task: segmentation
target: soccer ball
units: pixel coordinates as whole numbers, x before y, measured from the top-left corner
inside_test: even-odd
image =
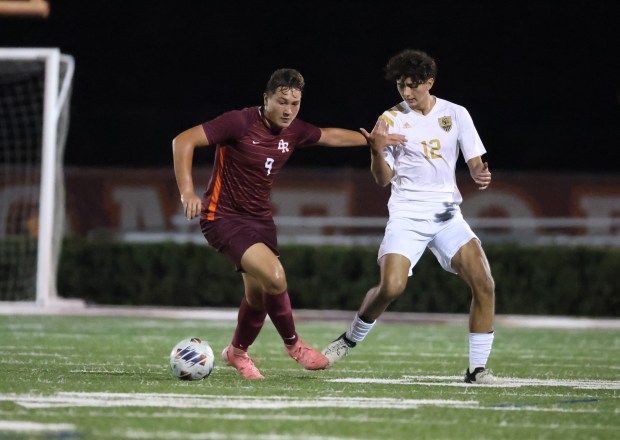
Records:
[[[214,366],[214,355],[212,350],[208,343],[198,338],[192,338],[190,339],[184,339],[174,346],[170,354],[170,367],[173,375],[183,380],[199,380],[207,378],[213,370]]]

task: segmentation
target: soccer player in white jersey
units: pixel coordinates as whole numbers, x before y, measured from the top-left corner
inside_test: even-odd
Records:
[[[494,283],[488,262],[478,239],[464,219],[459,207],[462,198],[456,184],[455,169],[459,153],[463,155],[473,180],[480,190],[486,189],[491,182],[491,174],[486,163],[481,158],[486,152],[469,113],[464,107],[436,97],[430,93],[436,79],[437,67],[434,59],[422,51],[407,49],[392,57],[385,68],[387,79],[395,82],[402,101],[380,117],[371,133],[361,129],[371,148],[371,171],[378,185],[385,186],[391,183],[391,196],[388,203],[389,218],[378,254],[381,275],[379,284],[369,290],[348,330],[323,350],[330,366],[348,354],[353,347],[364,339],[382,313],[403,293],[412,270],[427,247],[434,253],[444,270],[459,275],[469,286],[472,293],[469,323],[469,365],[465,373],[465,383],[491,383],[497,380],[486,367],[494,336]],[[402,144],[388,145],[387,135],[401,134]]]

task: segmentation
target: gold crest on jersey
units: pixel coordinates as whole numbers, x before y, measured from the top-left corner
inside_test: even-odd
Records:
[[[438,121],[440,126],[445,132],[449,132],[451,130],[452,126],[452,121],[450,116],[446,116],[438,118]]]

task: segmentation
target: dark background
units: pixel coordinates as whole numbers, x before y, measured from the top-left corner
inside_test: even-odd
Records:
[[[171,166],[171,139],[181,131],[231,109],[260,104],[266,80],[275,68],[292,67],[301,71],[307,82],[300,118],[317,125],[371,129],[379,113],[400,100],[394,85],[383,79],[383,67],[390,56],[407,47],[423,49],[437,59],[439,71],[433,94],[465,106],[470,112],[485,145],[491,169],[601,172],[619,172],[620,122],[620,8],[618,1],[560,2],[470,2],[466,1],[404,2],[308,1],[266,2],[51,0],[51,16],[47,19],[0,17],[0,47],[60,47],[63,52],[74,56],[76,62],[69,137],[65,156],[67,165],[118,167]],[[359,148],[346,150],[312,149],[295,153],[292,165],[346,166],[367,167],[369,154]]]

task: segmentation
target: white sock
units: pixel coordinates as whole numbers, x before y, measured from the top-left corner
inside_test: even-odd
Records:
[[[488,333],[470,333],[469,338],[469,371],[472,372],[479,367],[485,368],[491,351],[494,338],[494,332]]]
[[[373,321],[372,323],[367,323],[361,320],[357,314],[356,314],[349,328],[346,333],[346,338],[353,342],[362,342],[369,332],[373,327],[377,321]]]

